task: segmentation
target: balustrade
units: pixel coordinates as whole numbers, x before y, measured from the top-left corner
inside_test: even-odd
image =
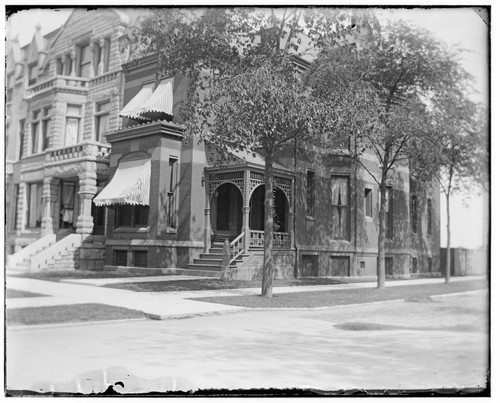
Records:
[[[40,93],[50,89],[56,86],[85,88],[89,89],[89,79],[84,77],[64,76],[59,75],[46,80],[35,84],[27,88],[25,93],[26,98],[30,98]]]
[[[277,249],[288,249],[291,247],[290,242],[290,234],[283,232],[273,232],[273,247]],[[255,248],[264,248],[264,231],[250,230],[250,247]]]
[[[110,152],[110,146],[95,142],[86,142],[75,145],[53,150],[49,150],[47,153],[47,157],[46,162],[51,163],[69,160],[79,158],[85,157],[89,157],[104,158],[108,156]]]

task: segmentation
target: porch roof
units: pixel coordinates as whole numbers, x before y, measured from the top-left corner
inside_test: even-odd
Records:
[[[265,165],[265,158],[257,152],[252,153],[252,152],[236,150],[231,151],[235,158],[235,162],[229,162],[227,167],[246,166],[252,166],[260,169],[264,169]],[[289,174],[293,174],[295,172],[293,170],[284,166],[277,162],[273,162],[273,170],[285,172]],[[210,168],[214,169],[221,168],[213,164]]]
[[[149,205],[150,183],[151,163],[148,158],[147,160],[142,160],[128,161],[120,163],[113,177],[108,185],[93,199],[95,206],[107,206],[115,204]]]

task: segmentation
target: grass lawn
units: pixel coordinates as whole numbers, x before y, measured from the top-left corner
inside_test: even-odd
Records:
[[[6,289],[5,297],[8,299],[11,298],[25,298],[40,297],[44,297],[48,295],[18,290],[12,289]]]
[[[143,271],[139,270],[121,271],[94,271],[72,270],[62,270],[60,271],[53,271],[39,272],[16,274],[12,276],[16,277],[29,278],[34,279],[58,282],[65,279],[84,279],[115,278],[143,277],[164,275],[161,270],[151,270]]]
[[[102,304],[75,304],[71,305],[36,307],[25,308],[7,309],[6,314],[6,321],[7,325],[33,325],[63,323],[68,323],[111,320],[141,318],[145,317],[143,312]]]
[[[151,282],[123,283],[119,284],[109,284],[104,286],[106,287],[141,292],[156,292],[179,291],[214,290],[218,290],[244,288],[260,288],[262,284],[261,280],[255,281],[234,280],[228,281],[224,281],[220,279],[214,278],[212,279],[186,280]],[[339,280],[327,278],[305,278],[301,279],[279,280],[273,280],[273,286],[294,286],[317,285],[340,284],[345,282]]]
[[[259,295],[219,297],[196,298],[196,300],[221,304],[254,308],[307,308],[355,304],[400,299],[425,302],[428,296],[484,289],[488,288],[487,282],[482,280],[452,282],[448,284],[443,283],[437,284],[414,285],[390,287],[380,290],[373,288],[342,290],[300,292],[280,294],[274,294],[273,299],[265,298]]]

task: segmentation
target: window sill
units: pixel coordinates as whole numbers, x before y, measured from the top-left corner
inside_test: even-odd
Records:
[[[114,229],[114,233],[149,233],[149,228],[145,227],[136,227],[138,228],[132,227],[120,227]]]
[[[172,228],[170,227],[166,229],[165,232],[167,234],[177,234],[177,230],[176,228]]]
[[[330,240],[330,243],[339,243],[347,245],[351,243],[351,241],[350,240],[335,238]]]

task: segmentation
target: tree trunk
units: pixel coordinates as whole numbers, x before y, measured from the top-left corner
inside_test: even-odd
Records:
[[[386,188],[386,183],[385,176],[386,175],[382,174],[382,178],[380,186],[380,197],[379,220],[378,249],[377,268],[377,289],[385,289],[385,238],[386,226],[385,219],[387,207]]]
[[[262,283],[262,296],[270,298],[272,297],[272,283],[274,268],[272,257],[274,231],[273,208],[273,173],[272,171],[273,155],[266,152],[265,157],[265,189],[264,212],[265,225],[264,230],[264,257]]]
[[[447,219],[446,228],[447,234],[446,257],[445,281],[445,283],[449,283],[451,274],[451,247],[450,249],[451,242],[450,238],[451,234],[450,221],[450,206],[449,204],[450,200],[450,196],[449,192],[445,194],[446,198],[446,213]]]

